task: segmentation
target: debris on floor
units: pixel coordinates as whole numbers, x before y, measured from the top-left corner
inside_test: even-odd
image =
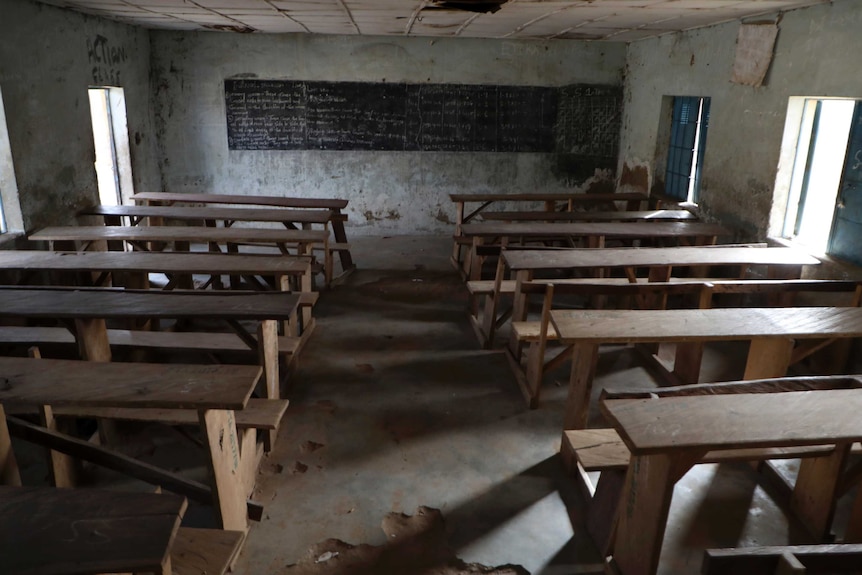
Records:
[[[413,516],[400,513],[389,513],[384,517],[381,526],[388,539],[386,544],[378,546],[364,544],[352,545],[336,539],[330,539],[314,545],[308,550],[298,564],[286,567],[285,573],[292,575],[358,575],[362,574],[393,575],[529,575],[528,571],[519,566],[510,565],[490,567],[473,563],[469,564],[457,558],[454,550],[447,545],[444,518],[438,509],[421,506]]]

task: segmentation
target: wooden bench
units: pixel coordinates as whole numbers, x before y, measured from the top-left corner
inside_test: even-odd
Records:
[[[462,226],[468,223],[495,202],[527,203],[541,202],[545,212],[555,212],[560,203],[566,204],[564,210],[571,211],[576,207],[587,207],[606,206],[610,209],[616,209],[616,202],[625,202],[625,210],[641,210],[649,200],[648,195],[637,193],[595,193],[573,192],[535,192],[514,194],[504,193],[486,193],[450,194],[450,200],[456,204],[455,241],[453,248],[452,260],[453,266],[457,269],[461,269],[461,244],[458,239],[462,237]],[[477,203],[481,205],[469,213],[465,213],[465,207],[466,203]]]
[[[623,248],[551,250],[528,250],[507,248],[498,262],[491,294],[486,296],[480,319],[478,300],[471,301],[471,312],[480,327],[479,333],[480,341],[485,348],[492,347],[496,330],[510,313],[514,322],[527,320],[526,296],[520,293],[517,284],[533,280],[538,273],[553,276],[579,274],[600,277],[611,272],[622,274],[631,282],[642,281],[670,281],[675,273],[686,272],[693,277],[703,277],[716,268],[733,270],[728,279],[740,279],[750,275],[750,269],[755,266],[766,268],[765,276],[771,279],[787,279],[800,278],[804,265],[816,265],[820,263],[815,257],[790,248],[765,248],[764,243],[747,245],[658,248]],[[512,295],[512,308],[500,315],[498,308],[502,308],[502,288],[509,269],[514,278],[515,283]],[[647,270],[647,277],[642,277],[641,269]]]
[[[862,569],[862,544],[822,544],[818,545],[773,546],[744,548],[706,549],[701,574],[706,575],[736,575],[742,573],[749,575],[817,575],[859,574]]]
[[[857,384],[844,377],[835,388],[797,390],[784,388],[785,380],[771,393],[766,391],[767,384],[758,381],[759,392],[731,392],[729,383],[721,389],[714,388],[701,395],[677,395],[662,397],[660,393],[640,398],[606,398],[601,401],[602,412],[622,438],[631,455],[619,493],[610,549],[609,570],[623,575],[656,574],[674,484],[694,465],[703,461],[711,453],[726,451],[833,446],[829,453],[803,458],[790,503],[794,513],[808,528],[817,540],[823,540],[831,525],[843,467],[853,443],[862,439],[862,429],[858,417],[858,402],[862,394]],[[850,519],[849,533],[857,532],[862,516],[862,506],[858,498]]]
[[[566,282],[562,280],[524,282],[521,286],[521,293],[528,297],[533,294],[544,296],[539,321],[513,321],[507,357],[530,409],[537,407],[544,373],[562,364],[571,355],[572,347],[565,347],[549,360],[545,360],[548,343],[559,341],[559,335],[550,323],[550,315],[555,295],[566,295],[616,297],[625,296],[633,299],[638,309],[665,309],[668,297],[689,296],[689,307],[703,309],[713,307],[714,296],[721,295],[754,296],[768,296],[759,304],[792,305],[800,293],[816,294],[839,293],[848,296],[845,305],[858,307],[862,302],[862,282],[846,280],[682,280],[675,282],[625,283],[626,280],[581,280]],[[664,379],[673,384],[687,383],[674,373],[666,371],[651,353],[647,358]],[[687,355],[691,375],[700,364],[696,347],[690,347]],[[818,350],[808,348],[805,355],[800,353],[790,361],[796,363]],[[526,344],[526,356],[522,357],[522,344]]]
[[[676,357],[673,372],[682,382],[694,383],[698,381],[702,351],[701,344],[718,341],[749,341],[749,351],[743,380],[785,376],[790,364],[834,340],[862,337],[862,307],[791,307],[768,308],[744,308],[744,314],[735,308],[652,310],[551,310],[551,320],[563,344],[574,346],[572,353],[572,369],[564,421],[566,430],[586,427],[592,383],[594,378],[599,346],[607,344],[676,343]]]
[[[336,198],[292,197],[276,196],[244,195],[197,193],[143,192],[132,195],[132,199],[137,203],[152,205],[172,205],[177,203],[240,205],[303,209],[324,209],[329,211],[331,215],[330,224],[335,246],[331,251],[338,251],[342,270],[339,276],[330,278],[330,282],[341,281],[355,270],[344,226],[347,216],[341,212],[348,206],[348,200]]]
[[[0,486],[0,556],[2,560],[2,572],[7,575],[60,574],[92,574],[129,572],[171,575],[180,572],[172,569],[173,549],[177,541],[181,520],[186,509],[186,499],[179,496],[144,493],[124,493],[92,489],[62,489],[38,487],[16,487]]]
[[[628,242],[640,241],[651,245],[703,245],[714,244],[719,236],[731,235],[729,230],[717,224],[698,222],[582,222],[568,223],[518,222],[512,223],[486,222],[478,224],[467,224],[461,227],[463,235],[472,239],[471,249],[464,261],[464,276],[472,280],[480,279],[484,259],[477,256],[477,247],[493,241],[503,246],[517,242],[546,244],[550,242],[562,242],[567,247],[574,248],[579,247],[577,240],[583,240],[588,248],[601,248],[606,246],[606,239]]]
[[[109,363],[2,357],[0,361],[0,370],[5,376],[0,392],[0,449],[1,474],[8,484],[21,485],[8,436],[12,435],[44,446],[52,450],[50,461],[51,474],[57,486],[68,487],[75,484],[74,469],[69,457],[81,458],[163,487],[167,490],[214,505],[221,528],[242,531],[246,529],[248,516],[260,519],[260,505],[251,505],[246,501],[253,488],[262,451],[257,441],[257,429],[251,427],[238,432],[234,412],[245,408],[262,371],[256,366],[208,366],[175,364]],[[104,447],[58,432],[54,423],[54,408],[110,410],[168,410],[169,419],[176,417],[173,410],[191,410],[198,419],[211,473],[211,483],[209,487],[128,457]],[[42,420],[42,427],[5,414],[5,405],[39,408]],[[281,403],[273,409],[283,415],[285,404]]]

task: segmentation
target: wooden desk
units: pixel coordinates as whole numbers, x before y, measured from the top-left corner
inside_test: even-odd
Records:
[[[6,446],[0,444],[0,451],[12,452],[8,442],[9,431],[25,439],[50,442],[49,448],[68,454],[77,450],[88,454],[87,443],[54,431],[50,408],[54,406],[98,407],[106,408],[189,409],[197,411],[205,448],[208,452],[212,483],[210,489],[167,472],[159,473],[156,468],[125,462],[131,471],[145,469],[149,477],[167,489],[198,499],[207,494],[207,503],[214,504],[223,528],[244,531],[247,525],[246,500],[251,468],[257,468],[256,429],[242,439],[238,436],[234,410],[244,409],[262,373],[258,366],[227,366],[127,363],[104,363],[46,359],[1,357],[0,370],[4,374],[4,384],[0,392],[0,412],[8,405],[48,408],[42,415],[45,427],[35,426],[10,416],[7,430],[6,417],[0,417],[0,437],[7,438]],[[52,474],[58,486],[70,487],[74,480],[52,457]],[[115,469],[123,456],[115,457],[106,449],[95,451]],[[13,463],[15,458],[7,458],[4,463]]]
[[[707,247],[637,248],[621,248],[553,250],[504,250],[497,271],[493,291],[486,298],[481,323],[477,314],[470,317],[483,347],[492,347],[495,334],[502,291],[508,267],[515,280],[512,314],[512,321],[524,321],[526,317],[526,300],[519,285],[532,280],[536,272],[548,272],[556,270],[598,272],[602,270],[623,269],[630,281],[638,281],[637,271],[640,267],[649,269],[646,281],[669,281],[675,268],[693,268],[713,266],[726,266],[739,267],[738,279],[746,276],[748,266],[767,266],[767,276],[772,279],[795,279],[801,276],[803,266],[820,264],[819,260],[800,251],[790,248],[736,247],[711,246]],[[476,313],[479,306],[474,304]]]
[[[572,367],[564,423],[564,429],[582,429],[586,427],[599,345],[607,344],[658,343],[662,342],[701,343],[715,341],[750,340],[744,380],[784,376],[793,359],[795,340],[852,338],[862,336],[862,307],[795,307],[790,308],[738,308],[659,310],[552,310],[551,319],[563,344],[573,345]],[[677,345],[675,370],[684,381],[697,382],[700,362],[688,359],[693,349],[685,345]]]
[[[566,202],[566,211],[572,211],[575,205],[591,207],[598,205],[607,205],[615,209],[617,200],[626,202],[626,210],[631,211],[642,209],[649,200],[648,196],[638,193],[583,193],[579,192],[565,193],[548,193],[508,194],[502,193],[450,194],[450,200],[456,204],[455,241],[453,249],[452,262],[456,269],[460,267],[460,249],[459,238],[463,237],[462,226],[468,223],[481,213],[489,206],[498,201],[511,202],[543,202],[545,212],[555,212],[558,202]],[[478,203],[482,205],[465,215],[465,207],[466,203]]]
[[[621,222],[628,221],[634,222],[649,221],[697,221],[699,217],[687,210],[652,210],[644,211],[639,210],[635,211],[565,211],[561,212],[519,211],[483,212],[482,219],[488,221],[503,221],[510,222],[523,221],[566,222],[584,221],[589,222],[617,221]]]
[[[294,314],[300,298],[299,294],[280,292],[246,293],[240,292],[184,292],[142,291],[102,288],[32,288],[0,287],[0,318],[34,318],[67,321],[72,323],[81,358],[93,361],[111,361],[111,352],[105,319],[192,319],[225,320],[249,348],[259,352],[265,375],[265,397],[274,399],[279,397],[278,322],[288,320]],[[249,333],[239,322],[244,320],[259,321],[256,337]]]
[[[465,271],[471,281],[481,279],[482,258],[477,255],[477,248],[490,239],[498,238],[502,246],[516,240],[526,241],[561,240],[568,242],[570,247],[575,248],[574,239],[586,239],[589,248],[604,248],[606,239],[611,239],[632,241],[636,240],[653,242],[661,240],[672,240],[677,243],[699,245],[714,244],[718,236],[729,235],[729,230],[717,224],[698,222],[589,222],[567,223],[521,222],[511,223],[492,222],[487,223],[463,225],[462,230],[464,236],[472,239],[471,251],[465,261]]]
[[[141,192],[133,195],[132,199],[139,203],[169,205],[179,202],[211,204],[240,205],[252,205],[285,208],[312,209],[327,209],[333,214],[330,222],[335,243],[339,248],[339,255],[342,268],[342,277],[352,272],[355,268],[349,248],[344,225],[347,216],[341,212],[348,206],[348,200],[333,198],[319,198],[243,195],[208,194],[204,193]]]
[[[230,227],[235,222],[258,222],[283,224],[287,229],[297,229],[296,224],[300,224],[304,229],[313,224],[323,225],[326,229],[333,216],[330,210],[272,209],[204,207],[193,207],[150,205],[116,206],[98,205],[78,211],[78,216],[103,216],[106,225],[123,225],[122,218],[129,218],[130,225],[138,225],[148,218],[151,225],[153,221],[172,220],[203,222],[213,228],[220,221],[224,227]]]
[[[830,481],[834,482],[852,442],[862,440],[862,425],[857,414],[862,393],[859,389],[734,395],[708,395],[651,399],[617,399],[602,402],[602,411],[623,438],[632,456],[627,472],[617,519],[616,534],[611,552],[613,566],[623,575],[656,574],[674,483],[708,452],[756,448],[774,448],[811,445],[837,445],[833,454],[812,459],[813,465],[797,478],[797,489],[803,489],[808,496],[798,498],[798,505],[818,515],[825,514],[821,507],[831,508],[835,503],[825,500],[835,492],[827,493]]]
[[[57,573],[91,574],[129,572],[171,575],[170,552],[186,508],[185,497],[147,493],[124,493],[91,489],[72,490],[40,487],[0,487],[0,555],[5,575]]]
[[[264,289],[268,287],[267,277],[274,278],[273,290],[294,291],[310,294],[313,290],[310,258],[293,258],[281,256],[251,255],[241,257],[225,254],[201,253],[89,251],[72,253],[29,250],[9,251],[0,251],[0,269],[5,270],[37,273],[48,272],[60,276],[58,281],[52,280],[55,285],[68,285],[62,276],[66,272],[75,273],[82,272],[100,274],[97,278],[86,277],[82,285],[103,286],[110,278],[115,286],[146,289],[150,287],[148,277],[149,273],[165,273],[170,280],[164,289],[171,290],[189,274],[199,274],[212,276],[204,287],[220,283],[221,275],[245,277],[253,287]],[[305,306],[302,310],[302,327],[295,319],[287,324],[289,334],[298,335],[301,331],[312,327],[311,307]]]

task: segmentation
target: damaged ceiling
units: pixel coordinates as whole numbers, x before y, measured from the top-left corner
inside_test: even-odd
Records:
[[[537,39],[576,39],[626,42],[741,19],[749,19],[825,2],[829,0],[451,0],[41,0],[46,3],[149,28],[180,30],[216,30],[249,33],[292,33]]]

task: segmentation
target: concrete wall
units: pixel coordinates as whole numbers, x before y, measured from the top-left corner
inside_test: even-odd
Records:
[[[90,85],[120,86],[125,90],[135,188],[152,189],[159,181],[153,135],[149,77],[149,35],[145,30],[24,0],[0,0],[0,81],[25,229],[74,222],[74,212],[88,204],[99,203],[94,164],[95,155],[87,92]]]
[[[711,96],[711,116],[706,148],[700,203],[708,215],[740,229],[743,238],[763,238],[767,231],[788,101],[791,96],[845,97],[862,98],[862,83],[855,72],[855,55],[862,50],[862,3],[852,0],[838,0],[834,3],[788,12],[782,16],[772,64],[764,85],[756,88],[730,83],[739,22],[633,43],[628,48],[625,94],[625,108],[621,146],[621,173],[642,188],[650,188],[655,182],[657,143],[662,96]]]
[[[213,33],[153,32],[151,36],[153,73],[155,78],[156,118],[165,191],[343,197],[350,199],[349,214],[353,233],[380,234],[450,232],[454,209],[447,195],[451,192],[507,191],[514,192],[589,187],[600,177],[574,183],[557,174],[552,154],[310,151],[232,151],[227,148],[223,80],[239,76],[273,79],[539,85],[559,86],[574,83],[597,83],[621,85],[625,46],[571,41],[536,42],[457,39],[283,35],[248,35]]]

